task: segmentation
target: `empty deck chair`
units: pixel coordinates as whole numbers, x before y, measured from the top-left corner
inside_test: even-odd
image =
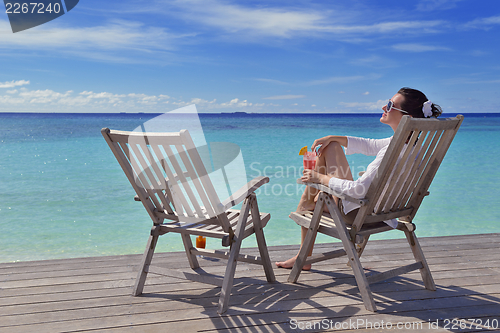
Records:
[[[141,295],[148,272],[222,286],[218,307],[218,313],[224,313],[227,309],[237,262],[242,261],[262,265],[268,282],[273,282],[275,279],[264,237],[263,230],[270,218],[270,214],[259,212],[255,190],[270,180],[266,177],[257,177],[224,201],[220,201],[206,168],[187,130],[174,133],[149,133],[117,131],[104,128],[101,132],[137,194],[136,199],[142,202],[153,222],[150,236],[141,263],[132,295]],[[150,265],[159,236],[170,232],[177,233],[181,235],[191,269],[183,272]],[[199,265],[196,255],[228,259],[224,278],[203,272]],[[223,246],[230,246],[230,251],[210,250],[193,247],[191,235],[202,236],[221,239]],[[255,232],[261,257],[240,254],[241,241]],[[242,202],[241,209],[230,209]]]
[[[415,270],[419,269],[426,289],[431,290],[436,289],[431,273],[414,231],[416,226],[412,221],[424,197],[429,194],[428,189],[463,119],[460,115],[454,118],[442,119],[417,119],[406,116],[402,119],[383,159],[378,174],[371,184],[364,198],[356,199],[334,192],[329,188],[318,184],[306,183],[320,191],[314,212],[294,212],[289,215],[296,223],[309,229],[288,280],[295,284],[304,265],[347,255],[349,264],[352,269],[366,309],[372,311],[377,310],[369,284],[381,281]],[[371,235],[392,230],[394,229],[382,221],[397,219],[397,229],[405,233],[415,260],[413,263],[381,273],[367,277],[360,262],[360,257]],[[308,256],[317,232],[342,240],[343,249]],[[352,226],[346,224],[331,195],[347,200],[356,202],[361,205]],[[325,205],[330,213],[323,213]]]

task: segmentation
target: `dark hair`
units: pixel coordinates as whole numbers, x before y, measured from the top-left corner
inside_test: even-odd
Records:
[[[398,93],[402,95],[405,98],[401,104],[401,108],[409,113],[412,117],[417,118],[425,118],[423,111],[423,107],[424,103],[428,101],[428,99],[425,94],[418,90],[406,87],[399,89]],[[440,106],[436,104],[432,103],[431,106],[432,113],[431,117],[437,117],[442,114],[442,110]]]

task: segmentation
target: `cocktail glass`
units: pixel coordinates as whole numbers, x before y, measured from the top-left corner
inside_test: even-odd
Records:
[[[316,153],[314,152],[305,152],[303,156],[303,160],[304,168],[313,170],[315,169],[316,161]]]

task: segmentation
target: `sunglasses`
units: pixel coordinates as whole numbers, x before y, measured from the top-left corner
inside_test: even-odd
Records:
[[[395,107],[394,106],[394,102],[393,104],[392,100],[389,100],[389,101],[386,107],[386,112],[390,113],[392,109],[394,109],[408,114],[408,112],[401,109],[399,109]]]

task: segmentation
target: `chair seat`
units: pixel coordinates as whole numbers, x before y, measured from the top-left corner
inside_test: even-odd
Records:
[[[224,231],[221,225],[199,222],[195,223],[183,222],[170,222],[159,225],[162,234],[169,232],[181,233],[216,238],[222,238],[230,234]],[[225,212],[232,229],[235,229],[242,211],[231,209]],[[254,233],[254,230],[252,217],[250,214],[247,218],[244,237],[245,238]],[[270,214],[266,213],[260,212],[260,216],[262,227],[265,227],[270,219]]]
[[[356,233],[355,240],[355,244],[361,244],[364,240],[365,237],[374,234],[387,231],[394,229],[383,222],[364,223],[361,230]],[[324,212],[321,217],[318,232],[325,234],[338,239],[341,239],[340,235],[334,220],[329,213]],[[298,224],[306,228],[309,228],[312,219],[313,213],[312,211],[303,211],[299,212],[293,212],[288,216]],[[347,229],[350,233],[351,227],[347,225]]]

